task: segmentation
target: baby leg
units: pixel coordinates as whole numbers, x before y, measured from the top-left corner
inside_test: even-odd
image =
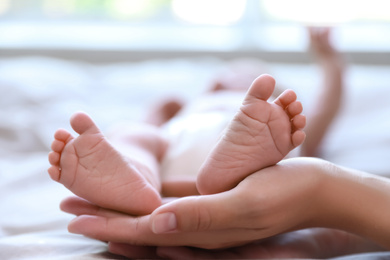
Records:
[[[231,189],[247,176],[254,172],[277,163],[281,160],[293,149],[303,143],[305,135],[302,129],[305,125],[306,119],[302,112],[302,106],[300,102],[296,100],[296,94],[292,90],[288,90],[282,93],[277,99],[272,102],[267,101],[271,96],[274,90],[275,82],[271,76],[267,75],[263,75],[255,79],[248,91],[239,111],[229,125],[217,144],[211,152],[202,166],[198,175],[197,183],[198,189],[201,194],[209,194],[221,192]]]
[[[71,119],[71,127],[80,135],[73,137],[67,130],[61,129],[56,131],[52,145],[52,152],[48,155],[51,166],[48,171],[52,179],[61,183],[75,194],[99,206],[135,215],[141,215],[150,213],[162,203],[159,193],[160,185],[158,177],[158,160],[163,152],[161,147],[165,147],[163,141],[156,132],[146,128],[141,135],[139,131],[128,135],[128,154],[123,154],[111,145],[89,116],[83,113],[76,113]],[[134,153],[134,158],[127,156]]]

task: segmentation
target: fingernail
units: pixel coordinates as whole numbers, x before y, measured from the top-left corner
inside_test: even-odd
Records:
[[[70,233],[77,234],[82,234],[82,231],[80,229],[80,225],[76,224],[79,222],[80,217],[77,217],[73,219],[68,223],[68,230]]]
[[[174,213],[169,212],[167,213],[163,213],[155,216],[153,222],[152,227],[152,231],[157,234],[165,233],[170,232],[176,230],[177,226],[177,222],[176,217]]]

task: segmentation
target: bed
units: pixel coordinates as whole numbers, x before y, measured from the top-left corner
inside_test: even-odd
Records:
[[[67,233],[67,224],[73,217],[60,211],[58,206],[61,199],[72,194],[60,185],[51,181],[46,171],[48,167],[47,156],[54,131],[61,126],[69,129],[69,117],[74,111],[82,110],[91,114],[103,131],[107,130],[111,125],[124,121],[137,121],[143,117],[147,108],[155,101],[164,96],[175,95],[185,99],[189,99],[204,92],[211,78],[227,65],[224,61],[212,58],[161,60],[152,60],[140,62],[97,65],[42,57],[23,57],[0,60],[0,241],[0,259],[122,259],[107,252],[106,243]],[[365,66],[353,65],[348,69],[346,79],[346,96],[340,113],[324,141],[322,157],[338,164],[390,177],[390,103],[388,99],[390,95],[390,66]],[[306,64],[268,64],[267,72],[275,76],[278,84],[296,90],[306,109],[310,108],[320,80],[319,71],[315,66]],[[358,256],[364,258],[383,257],[383,253]]]

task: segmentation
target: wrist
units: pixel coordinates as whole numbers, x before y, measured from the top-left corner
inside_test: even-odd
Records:
[[[322,184],[319,190],[319,208],[316,220],[318,221],[317,225],[321,227],[325,227],[345,230],[347,227],[345,226],[353,214],[354,209],[351,206],[349,202],[351,195],[355,192],[355,188],[348,175],[346,176],[340,167],[328,162],[324,162],[324,164],[320,167],[319,171],[322,177]]]
[[[322,215],[317,218],[319,226],[344,230],[370,239],[385,247],[390,248],[390,244],[387,240],[390,235],[390,221],[388,221],[390,214],[390,207],[383,207],[390,204],[390,183],[387,179],[369,174],[329,164],[329,168],[323,170],[324,175],[324,184],[321,190],[321,200],[320,204],[324,205],[319,212]]]
[[[301,188],[301,195],[299,199],[299,206],[295,216],[297,221],[294,229],[302,229],[316,227],[326,227],[326,222],[328,218],[329,210],[325,207],[330,199],[327,197],[328,187],[331,181],[329,174],[330,171],[333,171],[333,164],[323,160],[306,157],[300,157],[302,158],[291,159],[294,161],[289,161],[289,165],[295,165],[291,162],[295,162],[296,165],[300,172],[300,176],[306,180],[304,185]]]
[[[326,161],[320,160],[316,160],[311,170],[313,176],[315,176],[316,181],[308,195],[312,209],[307,220],[304,224],[305,228],[320,227],[333,227],[333,219],[336,219],[339,214],[335,212],[333,206],[338,202],[335,196],[333,196],[335,193],[334,189],[337,182],[333,176],[337,175],[338,168],[334,165]]]

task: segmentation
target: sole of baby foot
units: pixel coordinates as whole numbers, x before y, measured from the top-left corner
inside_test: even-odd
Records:
[[[144,176],[144,172],[149,170],[147,166],[137,161],[133,161],[116,150],[105,137],[90,117],[86,114],[81,112],[75,114],[71,119],[71,127],[78,133],[78,137],[73,137],[68,131],[61,129],[56,131],[52,145],[52,151],[49,155],[49,162],[52,164],[48,171],[51,178],[56,181],[61,183],[75,194],[99,206],[135,215],[142,215],[151,213],[155,208],[161,205],[161,199],[159,193],[156,188],[149,183]],[[144,148],[138,147],[141,151]]]
[[[254,172],[275,164],[281,160],[293,149],[303,143],[305,135],[302,129],[306,123],[306,118],[302,113],[302,104],[298,101],[294,91],[288,90],[284,92],[272,102],[268,102],[275,88],[275,81],[270,75],[262,75],[255,80],[250,87],[242,104],[239,110],[223,134],[219,141],[209,155],[201,168],[197,180],[197,185],[198,189],[201,194],[211,194],[225,191],[231,189],[247,176]]]

